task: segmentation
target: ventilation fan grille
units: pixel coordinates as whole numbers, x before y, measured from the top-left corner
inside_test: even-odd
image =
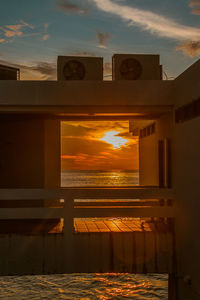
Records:
[[[85,72],[86,73],[84,65],[80,61],[76,60],[69,60],[64,66],[63,71],[63,75],[66,80],[83,80],[85,76]]]
[[[128,58],[124,60],[123,60],[120,66],[120,73],[122,78],[128,80],[136,80],[141,76],[142,72],[142,67],[141,63],[137,60],[133,58]]]

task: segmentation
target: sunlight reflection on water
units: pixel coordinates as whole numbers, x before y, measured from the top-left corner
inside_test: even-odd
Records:
[[[55,275],[31,276],[16,276],[0,277],[0,288],[1,292],[0,299],[81,299],[98,299],[102,300],[115,299],[139,299],[143,300],[148,299],[160,299],[167,300],[167,275],[143,275],[123,274],[111,273],[109,274],[87,274]]]

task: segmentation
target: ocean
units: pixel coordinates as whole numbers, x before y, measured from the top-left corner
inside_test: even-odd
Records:
[[[142,300],[149,299],[157,299],[168,300],[168,275],[152,274],[143,275],[135,274],[122,274],[112,273],[110,274],[73,274],[33,276],[12,276],[0,277],[0,299],[14,299],[18,300],[27,299],[70,299],[68,300],[79,299],[83,300],[90,299],[98,299],[102,300],[117,299],[138,299]],[[61,184],[63,187],[78,186],[133,186],[139,184],[139,177],[137,171],[63,171],[61,178]]]

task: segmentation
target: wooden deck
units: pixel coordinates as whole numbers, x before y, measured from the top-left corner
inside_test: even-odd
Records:
[[[147,231],[152,231],[152,226],[148,223],[143,220],[137,219],[130,219],[119,218],[115,219],[99,219],[101,220],[95,219],[76,219],[74,220],[74,224],[75,232],[81,233],[96,232],[94,233],[109,232],[131,232],[140,231],[138,232]]]
[[[176,211],[173,201],[173,191],[155,187],[95,188],[75,188],[52,190],[1,190],[0,199],[2,207],[0,211],[0,275],[47,274],[63,273],[122,272],[147,273],[171,273],[173,269],[175,253],[175,237],[173,227]],[[47,206],[40,207],[35,201],[43,199],[50,201]]]

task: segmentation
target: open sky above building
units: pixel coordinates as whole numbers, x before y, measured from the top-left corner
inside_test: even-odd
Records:
[[[56,62],[59,55],[99,56],[104,58],[104,73],[106,81],[111,79],[112,66],[111,61],[112,54],[119,53],[160,54],[164,72],[164,79],[173,79],[200,57],[200,0],[107,0],[16,0],[0,0],[0,63],[20,68],[22,80],[56,80]],[[129,135],[128,122],[103,122],[63,123],[62,128],[62,169],[138,169],[137,140]]]
[[[114,53],[147,53],[160,54],[164,70],[169,78],[177,76],[197,59],[200,54],[200,0],[181,0],[177,1],[171,0],[100,0],[20,0],[16,1],[10,0],[0,0],[0,62],[13,64],[21,67],[22,79],[56,79],[56,56],[61,55],[82,55],[103,56],[105,64],[105,74],[109,75],[111,71],[111,58]]]

